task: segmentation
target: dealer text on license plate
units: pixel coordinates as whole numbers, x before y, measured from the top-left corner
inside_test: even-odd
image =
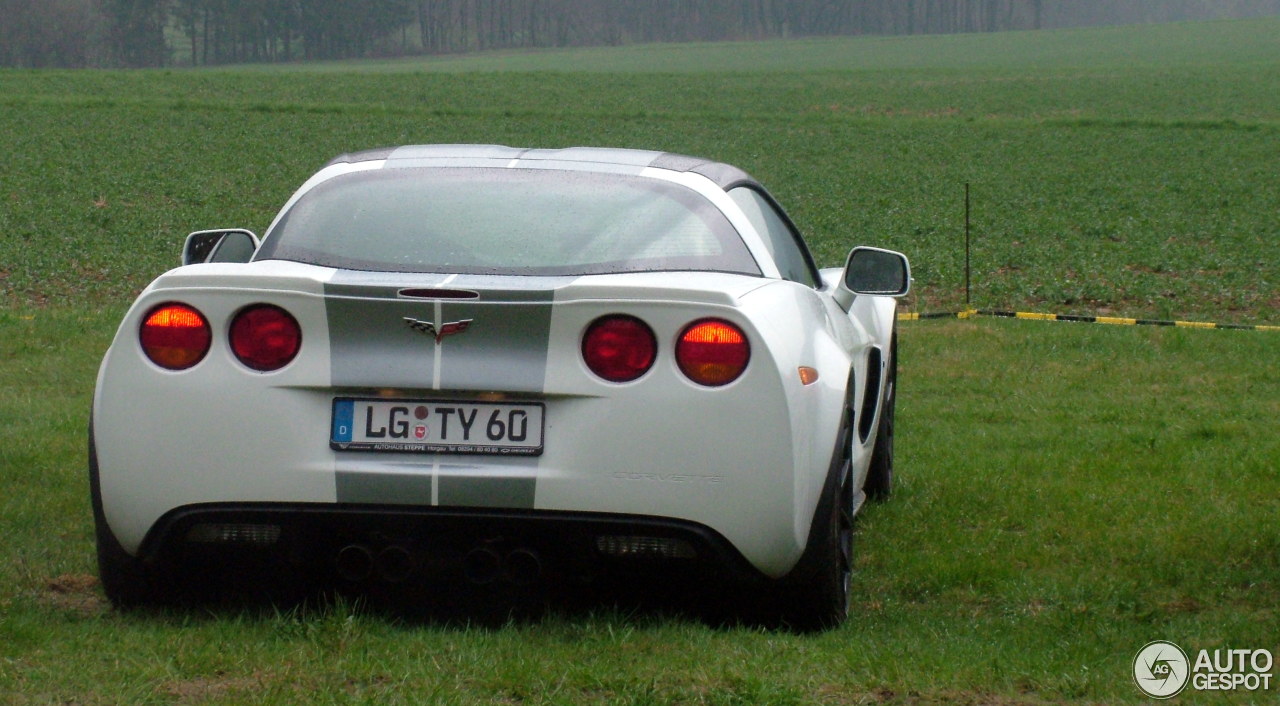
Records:
[[[500,403],[424,400],[383,400],[338,398],[334,400],[330,447],[336,450],[350,451],[359,450],[431,453],[537,455],[542,453],[544,406],[540,403]]]

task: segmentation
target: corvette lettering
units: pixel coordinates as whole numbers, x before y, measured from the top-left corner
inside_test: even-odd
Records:
[[[657,473],[618,472],[613,474],[613,479],[632,481],[649,481],[673,483],[697,483],[716,484],[724,481],[724,476],[711,475],[677,474]]]
[[[438,327],[432,322],[418,320],[410,317],[404,317],[404,321],[411,328],[422,333],[433,336],[437,345],[447,336],[464,332],[469,328],[473,320],[469,319],[444,323]]]

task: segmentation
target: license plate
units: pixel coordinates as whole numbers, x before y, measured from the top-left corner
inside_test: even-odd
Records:
[[[432,453],[524,455],[540,455],[543,449],[544,405],[540,403],[498,403],[430,400],[380,400],[339,398],[334,400],[330,447],[342,451],[378,451]]]

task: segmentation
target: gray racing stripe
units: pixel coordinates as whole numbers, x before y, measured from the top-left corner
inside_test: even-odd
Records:
[[[516,392],[542,392],[545,381],[548,345],[552,311],[550,292],[547,301],[541,304],[530,303],[501,305],[499,315],[492,304],[450,303],[442,306],[444,321],[471,321],[466,333],[444,339],[441,344],[442,353],[439,383],[441,389]]]
[[[326,307],[330,336],[332,386],[373,391],[387,389],[416,391],[500,392],[536,394],[543,392],[555,284],[572,282],[574,278],[552,278],[464,276],[425,278],[419,275],[400,276],[342,271],[325,285]],[[442,287],[479,292],[478,299],[438,301],[400,298],[397,293],[404,287]],[[405,319],[428,323],[438,332],[448,324],[469,321],[464,331],[436,339],[425,326],[413,327]],[[439,377],[435,376],[437,352],[439,356]]]
[[[399,397],[468,400],[480,393],[510,393],[535,397],[544,391],[555,286],[570,283],[576,278],[394,275],[341,271],[325,285],[326,309],[330,334],[331,376],[336,395],[380,395],[389,390]],[[370,456],[359,462],[339,451],[335,498],[341,503],[405,504],[468,507],[534,508],[538,457],[517,459],[475,456],[475,466],[459,462],[464,456],[391,454],[376,469],[362,470]],[[399,296],[400,289],[434,287],[477,292],[477,299],[415,299]],[[431,331],[469,320],[464,329],[436,340]],[[406,318],[421,322],[411,327]]]
[[[431,506],[437,504],[442,507],[477,507],[523,509],[533,509],[536,490],[536,468],[527,468],[524,473],[512,475],[516,468],[504,468],[501,476],[491,470],[460,466],[442,465],[435,481],[438,485],[437,503],[433,503],[433,480],[432,467],[428,464],[419,471],[405,473],[369,472],[341,470],[336,473],[337,503]]]
[[[401,473],[337,471],[336,476],[337,503],[432,505],[432,477],[429,464],[422,473]]]
[[[536,476],[531,474],[526,477],[498,476],[477,473],[472,475],[450,473],[439,477],[438,499],[440,506],[533,509],[536,490]]]

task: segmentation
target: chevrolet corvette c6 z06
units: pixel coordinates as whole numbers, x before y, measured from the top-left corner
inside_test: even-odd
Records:
[[[101,582],[116,605],[168,601],[177,578],[215,574],[238,558],[349,584],[451,577],[481,583],[626,572],[697,572],[736,591],[766,595],[787,625],[825,628],[844,621],[849,607],[853,519],[866,497],[887,495],[892,482],[896,371],[895,300],[910,288],[909,265],[899,252],[853,247],[843,268],[819,270],[791,220],[759,183],[733,165],[675,154],[621,149],[429,145],[359,152],[334,159],[292,194],[261,239],[240,228],[188,235],[181,266],[154,279],[129,309],[99,369],[90,428],[90,476]]]

